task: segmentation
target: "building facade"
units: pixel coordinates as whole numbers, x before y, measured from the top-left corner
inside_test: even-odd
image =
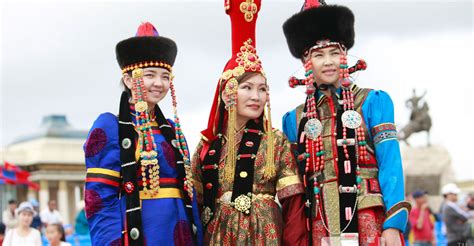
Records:
[[[83,194],[85,174],[85,167],[83,150],[83,146],[87,136],[87,131],[77,130],[70,125],[64,115],[51,115],[43,118],[42,124],[36,133],[22,137],[7,146],[2,150],[1,155],[2,160],[13,163],[22,169],[30,172],[30,181],[40,184],[40,190],[36,191],[25,186],[21,186],[1,185],[0,192],[1,196],[0,201],[3,210],[6,205],[8,200],[13,198],[20,202],[34,198],[39,201],[40,207],[40,211],[46,208],[49,200],[56,200],[58,205],[58,209],[63,217],[63,223],[68,224],[73,224],[77,211],[76,207],[83,198]]]

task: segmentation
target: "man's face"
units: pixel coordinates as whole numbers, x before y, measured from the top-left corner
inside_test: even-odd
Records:
[[[474,210],[474,196],[469,196],[468,199],[467,203],[467,207],[471,210]]]
[[[56,210],[57,209],[57,205],[56,201],[50,201],[48,204],[49,209],[52,210]]]
[[[8,206],[11,211],[13,211],[17,208],[17,204],[16,203],[12,203],[8,205]]]
[[[421,205],[427,203],[428,199],[427,201],[427,196],[425,195],[423,195],[417,198],[415,198],[415,201],[417,205]]]
[[[453,193],[449,193],[451,194],[447,194],[447,198],[448,200],[453,202],[457,202],[458,198],[458,195]]]

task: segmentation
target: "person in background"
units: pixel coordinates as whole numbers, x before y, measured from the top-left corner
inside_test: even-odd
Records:
[[[30,227],[34,216],[36,215],[32,205],[28,202],[22,202],[19,207],[15,211],[16,215],[18,219],[18,226],[8,231],[2,244],[4,246],[41,246],[41,236],[39,231],[35,229]]]
[[[39,215],[39,204],[37,200],[35,199],[30,199],[29,201],[32,205],[36,213],[36,214],[33,218],[33,220],[31,226],[31,227],[36,229],[40,231],[41,233],[42,227],[42,223],[41,219]]]
[[[3,211],[2,218],[4,225],[5,223],[6,228],[6,232],[8,232],[9,229],[12,229],[16,227],[18,223],[17,218],[15,214],[15,210],[17,207],[17,203],[16,201],[12,199],[13,200],[9,200],[7,209]]]
[[[471,215],[458,205],[458,195],[460,192],[460,190],[455,183],[449,183],[442,188],[442,193],[446,200],[445,204],[443,207],[443,220],[445,224],[446,228],[447,238],[448,242],[448,246],[466,245],[466,241],[471,237],[472,238],[471,226],[468,221]]]
[[[84,201],[82,199],[76,206],[76,207],[78,211],[75,221],[75,233],[81,235],[85,235],[89,234],[89,229],[88,222],[86,216],[84,207],[85,207]]]
[[[50,245],[51,246],[71,246],[71,244],[66,242],[65,236],[65,232],[62,225],[58,223],[52,223],[54,224],[49,224],[46,228],[46,237]]]
[[[410,239],[411,236],[412,238],[411,230],[412,232],[412,226],[409,220],[408,219],[407,224],[405,230],[403,233],[403,236],[406,243],[408,243]],[[413,204],[413,199],[412,194],[409,194],[406,199],[408,201]]]
[[[50,200],[48,203],[48,208],[44,209],[40,214],[41,220],[43,224],[44,227],[47,227],[48,224],[57,223],[62,223],[62,218],[60,213],[57,209],[57,204],[55,200]]]
[[[5,225],[1,222],[0,223],[0,245],[4,244],[3,243],[4,238],[5,234],[5,229],[6,229]]]
[[[474,219],[474,192],[469,194],[468,195],[466,200],[466,204],[468,212],[470,213],[472,218],[470,219]]]
[[[414,200],[414,206],[409,216],[409,222],[411,225],[411,229],[413,233],[414,239],[413,245],[418,246],[425,246],[436,245],[436,242],[433,231],[434,231],[434,219],[430,210],[428,206],[428,199],[426,195],[426,191],[418,190],[413,192],[412,196]]]
[[[468,223],[470,223],[471,230],[470,228],[471,233],[470,234],[470,238],[467,240],[466,245],[474,245],[474,241],[473,237],[474,229],[472,228],[474,223],[474,193],[470,193],[469,195],[468,193],[466,204],[469,215],[470,213],[470,218],[468,221]]]

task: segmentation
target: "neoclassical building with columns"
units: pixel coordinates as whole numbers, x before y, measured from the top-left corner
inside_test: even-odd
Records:
[[[49,200],[57,200],[58,209],[62,216],[65,224],[74,224],[75,217],[77,212],[76,206],[83,198],[83,194],[85,174],[85,168],[83,146],[87,136],[87,131],[74,129],[68,122],[64,115],[51,115],[44,117],[40,127],[35,133],[21,137],[5,147],[0,153],[2,161],[7,161],[16,165],[22,169],[30,172],[30,181],[40,184],[40,190],[36,191],[25,186],[10,186],[6,185],[0,189],[0,193],[1,197],[6,199],[0,199],[2,210],[5,206],[8,199],[15,198],[20,202],[34,198],[38,200],[40,205],[40,210],[46,208]]]

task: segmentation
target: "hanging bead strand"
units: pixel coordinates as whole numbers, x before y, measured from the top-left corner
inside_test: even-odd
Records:
[[[179,151],[183,158],[185,172],[185,176],[183,179],[183,189],[187,192],[190,199],[193,200],[193,189],[192,178],[191,163],[188,157],[189,155],[189,151],[181,126],[177,111],[177,102],[175,89],[173,81],[173,75],[171,75],[170,86],[172,101],[173,110],[175,123],[175,134],[177,147]]]
[[[147,96],[143,78],[143,70],[139,68],[132,71],[133,84],[132,88],[134,91],[134,96],[133,100],[136,112],[136,127],[141,134],[139,134],[139,146],[141,162],[141,170],[143,187],[143,191],[146,193],[150,192],[155,195],[159,189],[159,168],[157,156],[156,145],[151,127],[150,115],[148,111]],[[148,170],[149,188],[148,190],[147,174]]]

